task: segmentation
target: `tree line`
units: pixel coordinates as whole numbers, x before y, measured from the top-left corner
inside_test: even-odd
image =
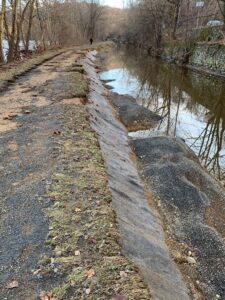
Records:
[[[221,20],[225,25],[225,0],[145,0],[131,0],[129,7],[127,20],[125,24],[123,37],[127,43],[139,47],[149,49],[160,49],[164,44],[172,41],[189,42],[195,38],[204,27],[206,29],[208,20]],[[220,31],[220,36],[224,37],[224,26],[217,29]]]
[[[92,38],[102,38],[105,33],[103,29],[104,27],[104,7],[94,0],[87,1],[71,0],[64,1],[56,0],[0,0],[0,63],[3,63],[5,59],[4,56],[3,41],[6,40],[8,45],[7,58],[8,63],[20,58],[21,54],[20,44],[22,43],[24,54],[29,53],[29,44],[31,40],[35,41],[35,45],[39,51],[49,48],[72,45],[80,43],[85,40]]]

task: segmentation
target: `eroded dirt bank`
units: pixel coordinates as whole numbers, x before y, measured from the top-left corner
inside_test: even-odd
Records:
[[[189,299],[188,291],[180,273],[169,254],[165,241],[164,233],[158,212],[153,207],[149,205],[149,201],[152,201],[151,196],[146,194],[142,183],[138,174],[134,155],[129,146],[127,131],[120,121],[116,118],[116,112],[112,107],[110,103],[110,96],[107,89],[102,84],[95,70],[95,61],[94,52],[82,61],[91,83],[89,98],[91,102],[90,106],[92,125],[98,134],[102,151],[107,164],[110,189],[113,197],[112,204],[116,212],[120,231],[122,234],[121,242],[125,251],[140,268],[150,288],[155,299]],[[141,295],[136,299],[142,299]]]
[[[134,264],[123,255],[121,247],[118,243],[120,235],[116,225],[114,213],[110,205],[111,195],[108,189],[106,172],[96,136],[89,124],[89,113],[85,107],[88,83],[78,59],[87,52],[74,49],[58,56],[19,78],[10,88],[1,93],[0,98],[1,111],[0,116],[0,170],[1,174],[0,185],[0,211],[1,215],[0,228],[0,263],[1,267],[0,282],[0,299],[17,300],[30,300],[35,299],[48,300],[113,299],[151,299],[151,295]]]

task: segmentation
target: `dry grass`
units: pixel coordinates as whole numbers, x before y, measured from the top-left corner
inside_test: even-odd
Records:
[[[65,126],[63,135],[59,138],[60,156],[57,160],[60,162],[54,172],[52,184],[49,188],[48,195],[54,202],[54,206],[46,210],[50,220],[50,231],[48,239],[48,243],[53,249],[52,257],[44,257],[41,263],[41,274],[47,277],[56,275],[54,270],[57,269],[57,274],[64,274],[64,283],[52,289],[52,295],[58,299],[76,300],[87,299],[110,299],[118,294],[124,295],[128,300],[144,299],[151,299],[150,294],[138,271],[132,263],[121,254],[121,247],[118,242],[120,237],[116,224],[114,212],[110,206],[111,198],[107,183],[107,175],[96,136],[88,124],[88,115],[84,106],[68,105],[64,113],[65,120],[69,120]],[[77,256],[75,251],[79,251]]]

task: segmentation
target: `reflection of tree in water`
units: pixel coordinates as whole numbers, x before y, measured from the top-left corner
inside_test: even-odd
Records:
[[[221,161],[225,156],[220,154],[224,143],[225,121],[223,118],[224,114],[224,110],[223,97],[216,102],[215,106],[215,110],[213,110],[217,113],[210,116],[206,126],[201,134],[198,138],[201,142],[198,154],[200,158],[203,163],[207,168],[221,179],[225,178],[225,170],[224,165],[221,169]]]
[[[135,57],[129,54],[123,57],[123,61],[132,76],[138,79],[140,83],[140,89],[138,94],[141,99],[141,104],[156,112],[164,118],[158,125],[157,130],[161,130],[168,135],[177,135],[177,130],[181,108],[197,116],[198,120],[202,119],[204,127],[201,133],[194,137],[190,132],[190,137],[186,136],[182,136],[200,158],[203,164],[208,170],[221,179],[225,177],[225,151],[223,148],[225,136],[225,83],[221,80],[210,78],[201,74],[186,71],[159,61],[148,58]]]

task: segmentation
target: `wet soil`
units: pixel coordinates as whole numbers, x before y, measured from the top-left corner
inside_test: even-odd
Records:
[[[116,93],[111,93],[111,101],[112,103],[116,108],[118,112],[119,117],[122,122],[126,127],[129,132],[148,129],[150,128],[154,128],[159,122],[163,118],[146,108],[138,104],[134,98],[128,95],[124,95],[122,96]]]

